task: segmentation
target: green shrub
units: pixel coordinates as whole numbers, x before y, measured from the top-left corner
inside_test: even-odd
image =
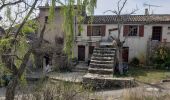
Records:
[[[158,69],[170,69],[170,49],[164,46],[161,46],[156,49],[158,50],[156,50],[151,58],[151,60],[154,66]]]
[[[139,60],[137,57],[134,57],[130,63],[132,66],[139,66],[140,61]]]

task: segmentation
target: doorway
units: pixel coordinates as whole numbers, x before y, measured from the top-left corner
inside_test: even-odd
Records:
[[[78,48],[78,60],[81,61],[85,61],[85,46],[81,45],[79,45]]]
[[[89,46],[89,57],[90,59],[93,53],[94,47],[95,46]]]
[[[128,64],[129,58],[129,47],[123,47],[122,52],[122,56],[123,62],[127,62]]]

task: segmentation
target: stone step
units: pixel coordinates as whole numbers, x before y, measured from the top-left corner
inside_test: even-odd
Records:
[[[117,50],[114,48],[109,48],[103,47],[105,48],[96,48],[93,50]]]
[[[127,88],[136,86],[136,84],[134,78],[129,78],[131,77],[125,78],[116,78],[112,76],[114,75],[103,75],[97,74],[87,73],[87,74],[83,76],[83,83],[84,85],[92,87],[94,89],[104,89],[108,88],[108,89],[120,87],[120,88],[124,88],[127,87]]]
[[[73,72],[87,72],[89,67],[89,66],[86,65],[88,64],[80,64],[82,63],[79,64],[72,69]]]
[[[91,60],[90,64],[91,63],[96,64],[113,64],[115,62],[112,60],[107,61],[99,60]]]
[[[73,69],[70,71],[75,72],[88,72],[88,69]]]
[[[95,51],[94,49],[93,53],[96,53],[99,54],[97,53],[102,54],[115,54],[115,51]]]
[[[91,66],[88,70],[89,73],[98,74],[107,74],[105,75],[113,74],[113,69],[108,69],[104,68],[106,69],[100,68],[91,68]]]
[[[72,72],[87,72],[88,71],[88,67],[76,67],[72,69]]]
[[[104,53],[113,54],[114,53],[115,55],[115,51],[102,50],[94,50],[93,53],[98,53],[103,54]]]
[[[95,60],[104,61],[113,61],[114,59],[114,57],[98,57],[92,56],[91,60]]]
[[[93,68],[100,68],[104,69],[105,68],[109,69],[113,69],[113,63],[112,65],[104,64],[92,64],[94,63],[90,64],[90,67]]]
[[[107,54],[109,53],[103,54],[97,53],[93,53],[93,56],[98,57],[114,57],[116,55],[114,54]]]

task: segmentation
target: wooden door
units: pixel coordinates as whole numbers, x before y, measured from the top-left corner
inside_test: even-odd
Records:
[[[85,46],[81,45],[79,45],[78,48],[78,60],[81,61],[85,61]]]
[[[94,46],[89,46],[89,54],[92,55],[93,54]]]
[[[154,26],[152,30],[152,40],[156,40],[161,41],[162,35],[162,27],[160,26]]]
[[[123,47],[122,54],[123,63],[124,62],[128,62],[129,58],[128,60],[129,56],[129,47]]]

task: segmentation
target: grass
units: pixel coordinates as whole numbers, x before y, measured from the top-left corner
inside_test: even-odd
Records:
[[[127,76],[134,77],[135,79],[136,80],[141,82],[154,83],[160,82],[160,81],[164,79],[168,79],[169,78],[170,80],[170,71],[163,70],[149,69],[135,68],[133,68],[131,67],[126,75]]]
[[[128,77],[132,77],[135,78],[136,82],[137,81],[148,83],[157,83],[164,79],[170,79],[170,71],[166,70],[151,69],[147,69],[134,67],[130,67],[128,71],[128,72],[123,75],[119,75],[119,74],[114,75],[114,77],[126,77],[124,78]]]
[[[19,97],[19,95],[17,98],[21,98],[21,100],[91,100],[90,98],[90,94],[93,93],[90,89],[87,89],[83,87],[84,86],[80,84],[76,84],[68,82],[60,81],[56,81],[54,82],[47,79],[48,80],[42,80],[36,83],[34,84],[36,84],[30,92],[31,93],[27,93],[28,89],[29,91],[29,86],[28,88],[26,87],[22,87],[23,92],[22,90],[21,94],[23,94]]]
[[[170,94],[169,93],[155,92],[146,92],[145,89],[139,88],[137,89],[133,89],[135,90],[131,89],[124,91],[123,96],[122,94],[122,99],[120,100],[170,100],[169,97],[170,99]]]

